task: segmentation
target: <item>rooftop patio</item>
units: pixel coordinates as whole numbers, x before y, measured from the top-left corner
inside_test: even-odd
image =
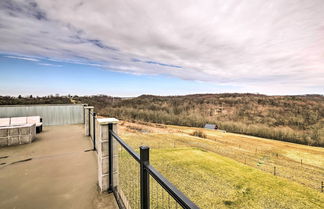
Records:
[[[37,135],[34,143],[16,146],[0,148],[0,208],[6,209],[7,208],[33,208],[100,208],[117,208],[113,195],[105,193],[101,194],[98,190],[97,185],[97,155],[92,151],[88,151],[93,148],[88,136],[84,136],[84,125],[65,125],[63,126],[48,126],[44,128],[43,132]]]

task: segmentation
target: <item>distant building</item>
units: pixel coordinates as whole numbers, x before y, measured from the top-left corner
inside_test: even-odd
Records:
[[[205,124],[204,128],[213,130],[217,130],[218,128],[219,127],[215,124]]]

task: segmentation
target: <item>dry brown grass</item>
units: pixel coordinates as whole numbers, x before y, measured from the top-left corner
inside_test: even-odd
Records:
[[[266,172],[272,174],[274,171],[274,167],[276,167],[276,175],[280,176],[317,190],[320,190],[321,181],[324,181],[324,149],[322,148],[290,143],[231,133],[227,133],[220,131],[180,126],[159,126],[158,124],[150,123],[135,124],[135,123],[124,122],[124,125],[120,127],[121,134],[130,139],[140,138],[140,141],[134,139],[130,142],[133,146],[148,145],[154,149],[159,148],[195,147],[210,151],[235,160],[239,162]],[[129,126],[135,126],[140,129],[147,130],[147,133],[137,132],[130,133],[127,128]],[[192,136],[193,131],[202,131],[206,134],[206,138]]]

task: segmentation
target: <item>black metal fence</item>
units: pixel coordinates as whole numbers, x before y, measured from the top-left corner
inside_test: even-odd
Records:
[[[144,209],[155,208],[174,208],[197,209],[198,207],[162,175],[150,164],[149,147],[143,146],[139,147],[140,154],[137,153],[114,132],[112,128],[112,124],[107,125],[109,129],[108,131],[109,135],[108,142],[109,157],[108,161],[109,165],[109,187],[108,192],[113,192],[120,208]],[[115,183],[113,173],[115,165],[119,167],[118,180],[118,184]],[[116,162],[112,156],[118,156],[119,160]],[[118,146],[118,150],[114,146]],[[117,144],[115,145],[114,144],[116,140]]]
[[[90,108],[89,111],[89,135],[91,136],[93,144],[93,151],[96,151],[96,112],[91,112]]]

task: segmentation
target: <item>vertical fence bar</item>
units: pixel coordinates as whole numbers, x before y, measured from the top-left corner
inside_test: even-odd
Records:
[[[145,146],[141,146],[140,149],[140,187],[141,205],[141,209],[149,209],[150,207],[150,196],[149,179],[149,175],[145,167],[145,165],[148,165],[149,163],[149,147]]]
[[[90,125],[90,121],[91,117],[90,114],[94,107],[92,106],[85,106],[84,109],[84,118],[85,130],[85,134],[86,136],[90,136],[90,132],[91,130]]]
[[[97,113],[93,112],[93,150],[96,151],[96,124],[95,126],[96,122],[96,114]]]
[[[109,123],[111,124],[108,124],[108,149],[109,157],[108,161],[109,165],[109,184],[108,191],[109,193],[113,192],[113,156],[112,137],[111,131],[113,130],[113,124]]]
[[[91,136],[91,128],[90,124],[91,116],[91,109],[89,108],[88,110],[89,112],[88,116],[89,114],[88,122],[89,120],[89,136]]]

